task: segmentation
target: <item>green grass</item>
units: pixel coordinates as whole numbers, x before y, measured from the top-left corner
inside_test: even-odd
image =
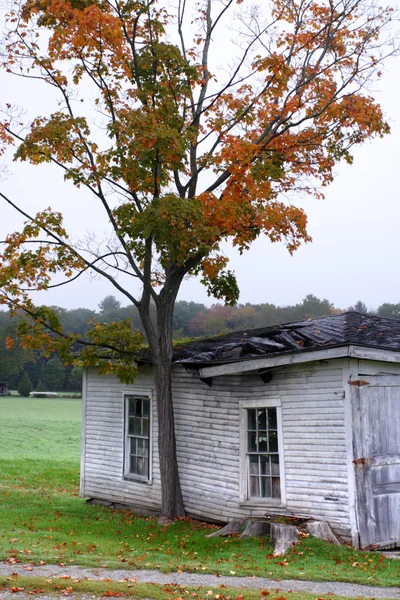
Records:
[[[155,520],[136,517],[128,512],[120,512],[93,505],[87,505],[78,495],[79,472],[80,400],[72,400],[0,398],[0,560],[50,563],[133,568],[156,568],[167,572],[178,570],[205,573],[265,576],[274,579],[310,579],[318,581],[333,580],[388,586],[399,585],[400,561],[387,559],[379,554],[359,552],[345,547],[336,547],[311,538],[302,539],[299,545],[290,550],[284,559],[271,557],[272,548],[265,539],[207,538],[206,534],[214,530],[212,526],[189,520],[181,520],[169,527],[160,527]]]
[[[40,577],[15,576],[10,578],[0,576],[0,590],[24,591],[31,594],[50,593],[54,598],[54,593],[58,593],[62,597],[71,594],[75,597],[81,594],[90,594],[99,597],[126,597],[133,596],[140,599],[165,600],[179,599],[184,600],[192,600],[196,598],[200,600],[258,600],[269,597],[270,600],[316,600],[315,595],[303,592],[281,591],[278,587],[270,590],[228,587],[223,585],[210,587],[181,586],[174,584],[138,583],[134,579],[114,582],[105,580],[65,579],[58,578],[48,579]],[[335,596],[328,594],[317,600],[328,600],[332,598],[336,600],[349,600],[349,597]]]
[[[31,460],[45,462],[51,457],[59,463],[69,462],[79,465],[80,445],[81,399],[73,399],[65,400],[54,398],[38,398],[4,397],[0,399],[0,460],[22,461]]]

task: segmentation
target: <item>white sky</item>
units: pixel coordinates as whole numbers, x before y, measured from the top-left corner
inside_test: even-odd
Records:
[[[353,166],[341,165],[337,168],[335,181],[326,191],[326,201],[318,201],[311,197],[301,202],[309,217],[309,232],[313,238],[313,243],[303,246],[291,257],[282,245],[270,243],[261,237],[247,254],[240,256],[227,247],[226,252],[231,258],[231,268],[235,271],[241,292],[240,302],[260,303],[265,302],[284,305],[300,302],[304,296],[311,293],[321,298],[327,298],[338,307],[344,308],[361,299],[370,307],[375,307],[384,302],[400,303],[400,281],[398,266],[400,258],[400,195],[399,184],[400,162],[400,94],[399,59],[389,61],[379,91],[375,94],[391,124],[392,134],[381,140],[375,140],[355,150],[355,160]],[[0,190],[26,210],[32,212],[48,206],[63,211],[71,231],[79,238],[92,229],[102,230],[103,226],[97,216],[96,203],[87,193],[64,182],[59,172],[50,166],[33,167],[25,164],[13,163],[9,160],[10,177],[0,183]],[[40,296],[39,302],[73,308],[82,307],[95,308],[103,297],[109,293],[119,296],[107,282],[82,277],[76,282]],[[0,104],[15,103],[29,109],[29,116],[44,113],[44,105],[50,105],[49,89],[38,84],[10,76],[0,71]],[[215,300],[208,298],[205,290],[197,280],[184,281],[178,300],[191,300],[211,304]],[[18,229],[21,222],[5,204],[0,204],[0,240],[8,232]]]

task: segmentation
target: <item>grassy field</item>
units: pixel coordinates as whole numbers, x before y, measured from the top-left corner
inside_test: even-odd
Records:
[[[128,512],[119,512],[88,504],[78,496],[80,419],[81,402],[77,400],[2,398],[0,402],[0,560],[40,563],[49,563],[132,568],[156,568],[166,571],[180,570],[233,575],[260,575],[276,579],[289,579],[337,580],[388,586],[399,585],[400,561],[386,559],[380,554],[358,552],[348,548],[334,546],[308,538],[304,539],[283,558],[271,557],[272,548],[264,539],[206,538],[207,533],[213,531],[213,526],[183,519],[168,527],[160,527],[155,520],[136,517]]]

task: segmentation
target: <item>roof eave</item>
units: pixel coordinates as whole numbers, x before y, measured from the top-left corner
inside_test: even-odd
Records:
[[[208,378],[222,375],[237,374],[281,367],[297,364],[350,357],[355,358],[387,362],[400,363],[400,350],[386,349],[369,346],[365,346],[353,344],[346,344],[344,345],[321,349],[304,350],[297,352],[275,354],[262,357],[250,357],[246,359],[236,359],[232,361],[206,366],[197,365],[201,378]],[[192,367],[196,367],[195,363],[183,363],[183,366]]]

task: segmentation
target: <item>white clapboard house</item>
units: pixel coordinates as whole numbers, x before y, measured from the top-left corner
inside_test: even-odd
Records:
[[[392,547],[400,544],[400,321],[348,312],[344,314],[194,341],[177,350],[173,371],[173,391],[178,459],[184,502],[188,515],[223,523],[238,516],[263,516],[265,512],[308,517],[328,521],[336,533],[360,548]],[[84,375],[81,492],[83,497],[109,501],[155,512],[160,506],[160,482],[157,440],[157,411],[151,364],[142,363],[134,385],[122,385],[115,376],[100,376],[93,368]]]

